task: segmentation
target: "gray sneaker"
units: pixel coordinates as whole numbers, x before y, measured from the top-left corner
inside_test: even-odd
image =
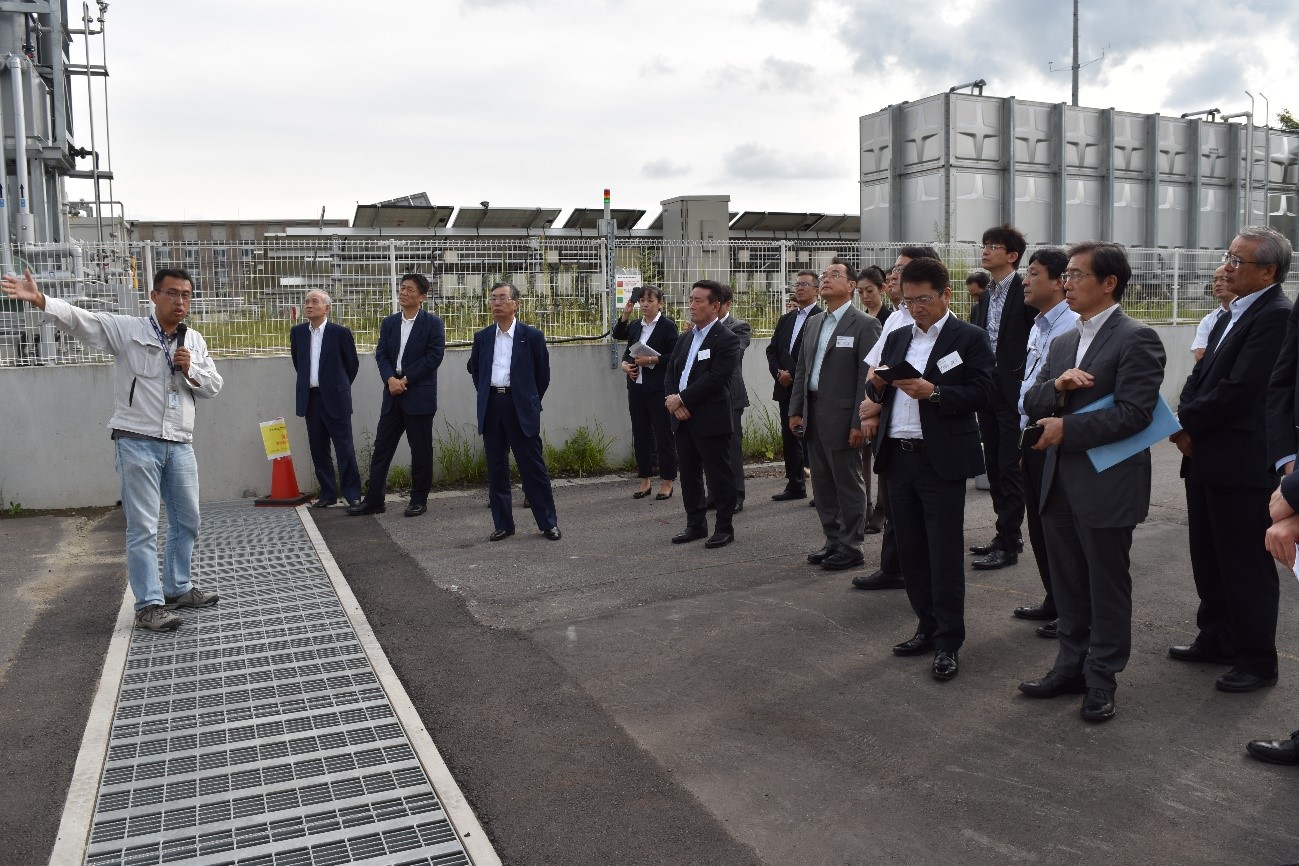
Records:
[[[135,623],[137,628],[143,628],[158,632],[174,631],[181,626],[182,621],[179,616],[167,610],[161,605],[150,605],[136,612]]]
[[[166,597],[166,608],[170,609],[179,608],[201,608],[215,604],[218,600],[218,593],[201,590],[193,585],[189,591],[179,596]]]

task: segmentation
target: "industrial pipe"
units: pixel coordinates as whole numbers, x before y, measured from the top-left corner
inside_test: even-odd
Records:
[[[10,53],[5,63],[9,70],[14,118],[15,161],[18,185],[18,212],[17,241],[22,244],[35,242],[33,223],[28,194],[29,178],[27,159],[27,135],[25,101],[23,90],[23,63],[26,62],[22,56]]]

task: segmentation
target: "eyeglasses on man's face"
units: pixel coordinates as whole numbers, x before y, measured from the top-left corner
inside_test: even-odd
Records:
[[[1238,269],[1245,264],[1257,265],[1261,263],[1255,260],[1247,260],[1230,253],[1224,253],[1221,260],[1222,264],[1229,266],[1234,269]]]
[[[1063,278],[1066,283],[1074,283],[1079,282],[1086,277],[1094,277],[1095,275],[1090,273],[1078,270],[1066,270],[1063,274]]]
[[[922,307],[926,306],[938,299],[941,296],[937,294],[927,294],[908,298],[904,296],[900,302],[909,308]]]
[[[982,250],[1005,250],[1006,248],[1005,244],[995,243],[986,243],[982,244]]]
[[[162,296],[172,301],[181,301],[188,303],[192,301],[193,293],[188,291],[180,291],[169,288],[158,291]]]

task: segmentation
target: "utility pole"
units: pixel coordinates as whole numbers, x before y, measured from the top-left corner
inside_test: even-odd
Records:
[[[1079,47],[1079,0],[1073,0],[1072,37],[1072,105],[1075,107],[1079,106],[1079,72],[1080,68]]]

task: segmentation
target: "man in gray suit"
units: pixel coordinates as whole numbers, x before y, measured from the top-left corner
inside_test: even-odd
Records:
[[[865,395],[865,368],[859,361],[874,345],[883,330],[878,320],[850,304],[858,275],[852,265],[837,257],[827,266],[820,279],[820,295],[825,304],[825,312],[807,321],[794,376],[788,421],[791,431],[804,434],[812,469],[813,495],[826,539],[821,549],[808,555],[808,562],[828,570],[843,570],[864,564],[862,548],[866,515],[866,498],[862,472],[861,448],[865,443],[857,410]]]
[[[1066,301],[1079,316],[1078,330],[1055,339],[1034,385],[1024,397],[1024,412],[1042,431],[1035,448],[1046,452],[1041,485],[1041,517],[1047,544],[1052,590],[1058,614],[1059,649],[1053,669],[1041,679],[1020,683],[1019,690],[1030,697],[1049,698],[1064,694],[1086,694],[1081,711],[1086,721],[1099,722],[1114,717],[1116,675],[1125,668],[1131,651],[1131,597],[1130,550],[1134,527],[1147,517],[1151,488],[1151,462],[1148,448],[1099,473],[1091,462],[1086,449],[1127,439],[1150,426],[1164,375],[1165,350],[1154,330],[1126,316],[1119,304],[1131,274],[1123,246],[1089,241],[1072,247],[1066,275]],[[1090,411],[1079,411],[1108,397],[1112,405]]]

